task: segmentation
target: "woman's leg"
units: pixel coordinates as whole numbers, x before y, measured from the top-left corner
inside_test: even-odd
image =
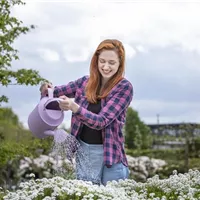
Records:
[[[91,181],[96,184],[100,184],[101,180],[102,169],[103,161],[103,145],[100,145],[88,144],[80,140],[80,147],[78,151],[77,150],[76,161],[76,177],[78,180]]]
[[[109,181],[115,180],[117,181],[121,179],[127,179],[129,175],[129,171],[128,167],[127,167],[122,163],[118,163],[114,164],[109,168],[106,166],[103,167],[102,176],[102,184],[105,185]]]

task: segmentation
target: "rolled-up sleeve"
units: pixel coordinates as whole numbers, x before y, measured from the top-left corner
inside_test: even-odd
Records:
[[[77,90],[79,86],[80,88],[84,80],[85,81],[87,78],[87,76],[85,76],[83,77],[78,79],[74,81],[72,81],[65,85],[57,86],[54,87],[54,97],[57,97],[65,95],[66,96],[70,98],[74,98]]]
[[[79,107],[78,111],[75,114],[78,119],[83,123],[89,127],[95,129],[100,130],[104,128],[110,124],[114,120],[129,106],[132,100],[133,96],[133,88],[130,82],[127,81],[121,85],[120,88],[117,88],[114,94],[108,101],[106,104],[106,106],[102,108],[100,112],[97,114],[93,113],[82,107]]]

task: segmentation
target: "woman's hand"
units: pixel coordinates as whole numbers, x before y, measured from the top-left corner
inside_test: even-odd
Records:
[[[53,86],[52,83],[51,83],[46,82],[42,83],[40,87],[40,91],[42,96],[46,96],[48,93],[48,88],[52,88],[53,90]]]
[[[78,110],[80,106],[77,104],[71,99],[65,96],[61,96],[58,98],[62,99],[59,104],[59,105],[61,109],[62,110],[66,111],[70,110],[74,113],[76,113]]]

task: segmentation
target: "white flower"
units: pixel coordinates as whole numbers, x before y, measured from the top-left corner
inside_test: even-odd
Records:
[[[35,174],[33,173],[32,173],[28,176],[31,178],[35,178]]]
[[[188,173],[182,174],[178,174],[176,173],[168,178],[163,180],[160,180],[158,175],[150,179],[149,179],[144,183],[138,183],[133,180],[128,179],[124,180],[110,182],[107,186],[100,185],[100,186],[92,184],[91,182],[86,182],[79,180],[67,180],[63,178],[57,176],[52,178],[46,178],[34,180],[19,184],[21,189],[14,192],[9,192],[4,198],[4,200],[27,200],[37,198],[41,195],[44,196],[44,200],[55,200],[64,196],[70,199],[72,195],[75,197],[84,199],[87,200],[96,198],[106,200],[110,199],[121,200],[142,200],[146,199],[151,200],[167,200],[170,196],[175,198],[178,200],[190,199],[191,200],[197,200],[200,193],[199,182],[200,184],[200,175],[199,171],[194,171],[190,170]],[[149,188],[152,188],[154,192],[149,193]],[[159,198],[157,195],[157,190],[159,193]]]

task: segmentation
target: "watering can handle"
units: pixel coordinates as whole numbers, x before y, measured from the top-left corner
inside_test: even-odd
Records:
[[[53,98],[53,94],[54,90],[53,88],[49,88],[47,89],[48,91],[48,96],[51,100]],[[59,103],[64,100],[60,98],[56,101]]]
[[[53,88],[49,88],[47,89],[48,91],[48,97],[52,99],[53,98],[53,94],[54,90]]]
[[[49,99],[45,102],[44,107],[44,111],[46,108],[46,107],[50,100],[54,98],[53,95],[54,89],[52,88],[47,88],[48,93],[48,97]],[[57,98],[56,102],[57,101],[59,103],[64,100],[62,99]]]
[[[53,98],[53,95],[54,89],[50,88],[47,88],[48,94],[48,98],[51,99]],[[44,105],[44,109],[45,109],[48,102],[48,99],[47,101]]]

